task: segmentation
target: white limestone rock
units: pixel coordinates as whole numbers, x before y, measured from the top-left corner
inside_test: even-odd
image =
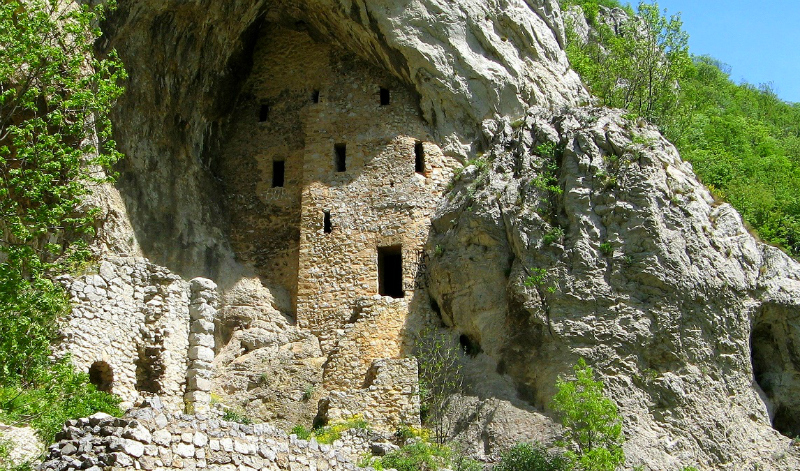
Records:
[[[468,368],[476,394],[518,400],[547,413],[558,376],[571,374],[571,366],[582,356],[596,369],[624,417],[627,463],[661,470],[693,465],[701,468],[744,467],[753,462],[776,470],[800,467],[800,459],[786,436],[800,432],[800,342],[800,265],[778,250],[753,240],[732,207],[716,202],[673,148],[653,127],[624,120],[620,111],[580,109],[571,114],[556,115],[534,108],[520,129],[497,132],[484,169],[465,173],[450,199],[438,210],[430,239],[429,288],[443,318],[477,353]],[[553,159],[544,158],[554,137],[564,150]],[[553,166],[552,181],[541,176]],[[561,193],[549,191],[546,185],[557,185]]]

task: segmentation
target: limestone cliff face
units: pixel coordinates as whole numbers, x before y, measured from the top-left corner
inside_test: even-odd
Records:
[[[491,146],[485,157],[466,167],[450,199],[438,209],[430,238],[429,287],[446,323],[465,335],[472,351],[482,350],[473,361],[496,364],[496,373],[513,379],[518,395],[547,415],[557,375],[566,375],[580,356],[596,366],[625,417],[628,463],[655,469],[674,469],[681,466],[742,469],[756,462],[779,470],[798,467],[798,455],[787,439],[799,431],[800,364],[797,337],[800,332],[800,265],[779,250],[756,241],[745,229],[738,214],[729,205],[714,200],[673,148],[652,126],[625,120],[621,112],[582,109],[558,116],[534,109],[523,122],[493,124],[484,128]],[[484,378],[474,389],[486,388]]]
[[[108,47],[117,48],[131,75],[126,94],[116,113],[118,141],[128,157],[122,165],[120,187],[145,255],[188,276],[217,275],[230,270],[231,253],[221,232],[218,184],[210,171],[242,81],[248,76],[256,42],[264,29],[278,25],[308,32],[315,40],[335,45],[384,70],[419,93],[419,108],[447,155],[465,156],[471,154],[479,121],[497,116],[520,116],[530,103],[550,107],[574,104],[587,97],[576,74],[570,70],[562,49],[564,32],[556,0],[470,1],[441,2],[421,0],[401,4],[382,0],[330,0],[288,1],[240,0],[221,2],[206,0],[194,2],[172,1],[124,0],[106,26]]]

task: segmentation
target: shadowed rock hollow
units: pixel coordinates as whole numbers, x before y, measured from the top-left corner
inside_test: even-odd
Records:
[[[521,115],[529,104],[557,107],[588,98],[576,74],[569,69],[563,49],[564,33],[557,3],[553,0],[524,0],[477,2],[462,0],[450,2],[415,1],[402,5],[392,1],[334,0],[302,1],[171,1],[123,0],[105,26],[107,41],[103,46],[117,48],[130,74],[127,92],[116,111],[117,139],[127,157],[121,165],[120,187],[143,254],[188,277],[198,275],[215,276],[231,271],[231,254],[222,231],[218,184],[209,170],[225,138],[225,130],[240,87],[251,70],[253,49],[260,36],[276,26],[307,32],[315,40],[334,45],[385,71],[418,93],[420,114],[429,123],[445,153],[462,157],[472,153],[478,122],[498,116]],[[136,250],[132,241],[119,241],[125,250]]]

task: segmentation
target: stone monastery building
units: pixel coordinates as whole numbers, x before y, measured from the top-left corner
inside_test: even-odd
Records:
[[[230,241],[239,262],[250,267],[273,296],[288,300],[279,309],[291,328],[314,336],[320,352],[304,358],[297,352],[290,362],[308,369],[312,357],[318,383],[312,385],[321,402],[302,406],[332,418],[371,409],[372,421],[388,425],[418,420],[417,367],[410,354],[412,334],[431,309],[423,284],[425,246],[432,214],[459,163],[441,153],[419,111],[417,95],[392,77],[329,44],[316,42],[305,32],[269,26],[257,41],[252,67],[230,121],[224,143],[213,164],[224,191]],[[122,259],[103,262],[100,272],[72,281],[71,287],[77,307],[65,331],[65,344],[79,367],[90,373],[94,383],[132,403],[155,393],[172,409],[206,410],[213,394],[237,395],[236,387],[219,387],[220,351],[228,351],[237,331],[251,327],[259,309],[259,301],[231,301],[209,280],[186,281],[141,259]],[[238,325],[224,319],[239,318]]]

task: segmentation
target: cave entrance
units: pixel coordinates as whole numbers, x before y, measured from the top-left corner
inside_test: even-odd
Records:
[[[750,338],[751,358],[755,381],[764,393],[766,405],[773,428],[787,437],[795,437],[800,435],[800,377],[797,373],[797,366],[794,362],[791,350],[793,346],[787,337],[780,313],[776,313],[770,309],[765,309],[767,315],[754,325]]]
[[[98,391],[110,393],[112,392],[113,378],[113,371],[110,365],[103,361],[97,361],[90,366],[88,374],[90,383],[94,385]]]
[[[389,296],[393,298],[404,298],[402,267],[402,245],[393,245],[395,246],[378,247],[378,274],[379,294],[383,296]]]

